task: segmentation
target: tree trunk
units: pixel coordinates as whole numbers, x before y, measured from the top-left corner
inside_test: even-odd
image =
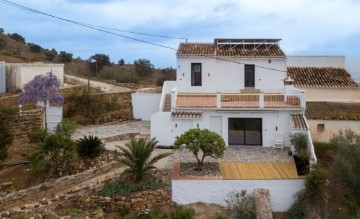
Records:
[[[44,105],[45,111],[44,112],[45,116],[44,120],[45,122],[45,129],[47,129],[47,101],[44,101]]]

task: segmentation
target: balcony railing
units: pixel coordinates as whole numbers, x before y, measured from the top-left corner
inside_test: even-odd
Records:
[[[176,99],[172,105],[172,107],[179,108],[213,108],[222,109],[245,108],[305,108],[304,93],[294,94],[266,93],[247,94],[237,93],[219,93],[181,93],[173,94]]]

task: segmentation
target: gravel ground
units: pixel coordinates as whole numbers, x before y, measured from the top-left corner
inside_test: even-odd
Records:
[[[207,163],[203,163],[202,171],[197,171],[195,170],[197,163],[180,163],[180,175],[183,176],[220,176],[221,174],[219,166],[219,164],[214,162],[205,162]]]

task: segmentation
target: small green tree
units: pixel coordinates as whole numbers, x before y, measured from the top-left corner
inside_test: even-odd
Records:
[[[30,51],[34,53],[40,53],[42,48],[40,48],[42,47],[38,45],[33,43],[28,43]]]
[[[0,38],[0,49],[4,49],[7,43],[4,39]]]
[[[44,142],[37,144],[38,149],[35,153],[30,156],[30,162],[32,167],[37,171],[47,171],[51,177],[58,169],[60,167],[68,168],[70,164],[76,161],[78,157],[76,145],[71,139],[64,137],[66,136],[56,134],[52,134],[46,138]]]
[[[247,194],[247,190],[241,190],[240,192],[236,191],[233,191],[228,194],[228,198],[229,199],[225,200],[229,207],[232,208],[234,213],[233,218],[238,219],[255,219],[256,217],[255,204],[255,200],[253,195]]]
[[[124,170],[123,174],[133,176],[137,182],[142,180],[144,176],[149,171],[157,168],[153,165],[158,161],[170,155],[170,153],[163,153],[153,156],[152,155],[155,147],[158,142],[154,138],[149,141],[145,139],[140,139],[138,140],[132,139],[130,143],[126,144],[126,147],[121,147],[117,146],[123,154],[124,158],[120,159],[119,162],[127,166],[128,168]]]
[[[225,143],[222,137],[218,134],[207,129],[191,129],[181,135],[176,137],[176,141],[174,143],[175,148],[178,149],[185,144],[185,147],[193,153],[197,161],[197,165],[196,170],[201,172],[204,159],[209,156],[215,159],[223,157],[225,149]]]
[[[309,160],[310,158],[307,148],[308,144],[308,138],[306,134],[302,133],[296,133],[290,135],[290,140],[291,144],[295,147],[295,151],[298,157],[304,160]]]
[[[19,34],[18,33],[14,33],[12,34],[8,34],[9,37],[19,42],[25,43],[25,38]]]
[[[327,177],[327,173],[326,172],[321,166],[319,163],[312,165],[312,168],[309,174],[306,178],[305,183],[305,195],[311,200],[319,199],[320,200],[327,198],[327,195],[325,189]]]

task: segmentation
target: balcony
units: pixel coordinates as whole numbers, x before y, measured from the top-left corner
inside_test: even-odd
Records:
[[[304,93],[291,94],[271,93],[219,93],[221,92],[213,93],[180,93],[172,92],[172,108],[182,108],[186,109],[191,108],[199,108],[228,109],[255,108],[305,108]]]

